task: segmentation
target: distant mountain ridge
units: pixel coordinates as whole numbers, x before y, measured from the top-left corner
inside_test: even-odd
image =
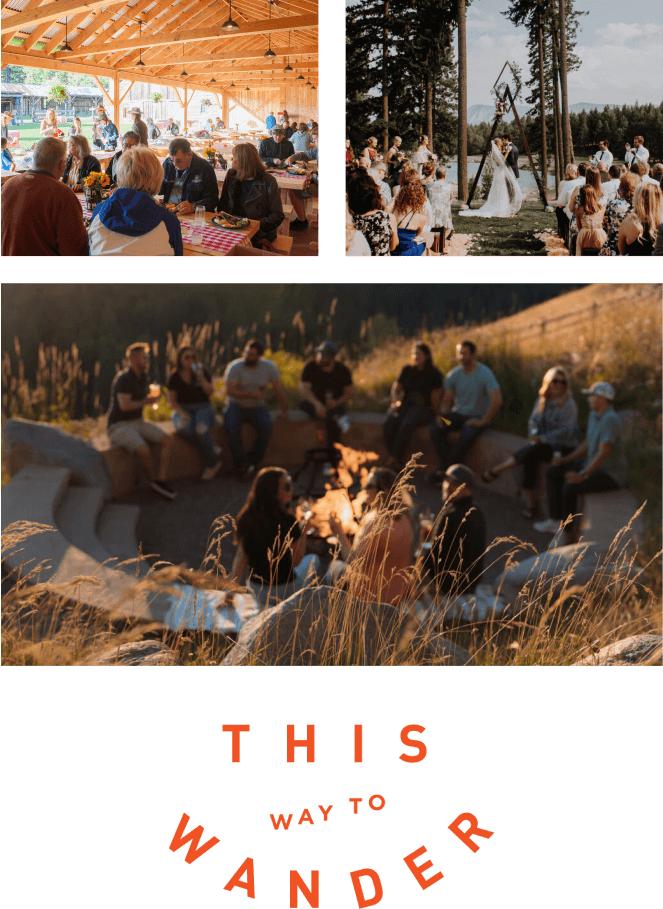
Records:
[[[468,110],[468,125],[478,125],[485,122],[492,123],[495,110],[494,106],[488,105],[472,105]],[[570,113],[579,113],[596,109],[601,113],[606,107],[614,105],[584,102],[580,102],[569,106]],[[507,115],[507,121],[511,116]],[[521,112],[519,107],[519,114]]]

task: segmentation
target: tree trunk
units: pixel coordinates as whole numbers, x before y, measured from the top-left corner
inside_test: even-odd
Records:
[[[543,30],[542,0],[539,0],[538,7],[538,43],[539,63],[540,73],[539,78],[540,100],[541,126],[541,176],[547,200],[548,184],[547,172],[548,162],[546,111],[545,82],[544,73]]]
[[[458,150],[458,200],[465,202],[468,196],[467,140],[467,60],[466,37],[466,0],[458,0]]]
[[[573,155],[570,122],[568,106],[567,65],[566,26],[566,15],[565,0],[559,0],[560,58],[561,103],[562,133],[564,160],[564,166],[573,162]]]
[[[434,150],[434,138],[433,115],[433,85],[430,79],[430,75],[429,73],[426,83],[426,130],[429,137],[429,146],[432,153]]]
[[[383,37],[382,72],[382,97],[383,119],[385,123],[383,137],[383,149],[386,156],[390,146],[389,139],[389,108],[388,75],[389,37],[388,18],[390,0],[385,0],[383,16],[384,20]]]
[[[557,193],[559,193],[559,188],[558,181],[562,179],[564,170],[563,163],[563,152],[560,103],[559,86],[559,47],[558,24],[554,6],[553,6],[552,29],[553,51],[553,104],[555,127],[556,178],[556,183]]]

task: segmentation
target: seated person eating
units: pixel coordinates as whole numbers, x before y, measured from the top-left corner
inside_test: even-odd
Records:
[[[189,214],[195,212],[196,205],[203,205],[208,212],[214,212],[218,203],[218,187],[214,168],[204,159],[194,153],[188,140],[184,138],[175,138],[169,144],[169,157],[163,162],[163,181],[161,187],[164,204],[176,205],[176,211],[180,214]]]
[[[284,215],[279,187],[275,178],[268,173],[254,146],[249,143],[241,143],[235,147],[233,155],[233,167],[228,171],[223,186],[218,211],[233,215],[260,221],[260,228],[252,240],[253,246],[260,247],[263,241],[273,242],[276,238],[278,228],[284,219]]]

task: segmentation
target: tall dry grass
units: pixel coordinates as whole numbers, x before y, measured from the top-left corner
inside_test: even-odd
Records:
[[[660,602],[646,582],[646,573],[638,563],[639,554],[628,546],[629,527],[619,532],[587,584],[574,583],[574,563],[555,579],[554,591],[542,577],[533,577],[502,615],[491,614],[481,623],[450,619],[461,595],[458,588],[439,598],[432,580],[423,573],[421,558],[414,561],[403,575],[405,594],[395,605],[382,602],[382,591],[375,578],[389,574],[388,534],[394,520],[404,519],[415,461],[399,477],[397,493],[377,502],[375,522],[360,551],[349,561],[341,582],[329,587],[319,578],[314,579],[309,594],[318,598],[317,617],[312,623],[302,616],[285,622],[278,649],[271,638],[258,638],[247,661],[254,665],[441,665],[449,660],[445,640],[468,651],[478,665],[568,665],[593,654],[606,645],[635,633],[661,633]],[[19,570],[4,595],[2,623],[2,662],[11,665],[65,665],[91,661],[106,648],[144,639],[160,641],[189,665],[219,665],[234,642],[221,635],[192,630],[173,632],[154,622],[137,621],[122,614],[109,595],[108,609],[93,609],[76,596],[79,578],[62,585],[34,584],[36,568],[24,575]],[[232,583],[222,565],[223,553],[235,531],[231,517],[224,517],[215,525],[201,570],[197,572],[160,562],[143,577],[137,570],[133,594],[154,589],[175,591],[176,581],[205,589],[243,590]],[[510,548],[508,561],[517,561],[534,553],[532,547],[514,538],[494,540],[484,556],[484,573],[491,569],[491,552],[506,542]],[[26,542],[32,534],[53,531],[49,526],[13,525],[3,537],[3,552]],[[268,611],[272,625],[280,611]],[[495,602],[502,591],[494,590]]]

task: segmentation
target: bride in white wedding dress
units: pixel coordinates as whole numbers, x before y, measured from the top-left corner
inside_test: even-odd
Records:
[[[488,197],[484,205],[479,210],[462,210],[457,213],[461,216],[491,218],[507,218],[515,216],[519,211],[522,205],[522,191],[512,170],[505,162],[505,153],[502,149],[500,140],[491,142],[491,156],[494,166],[494,176]]]

